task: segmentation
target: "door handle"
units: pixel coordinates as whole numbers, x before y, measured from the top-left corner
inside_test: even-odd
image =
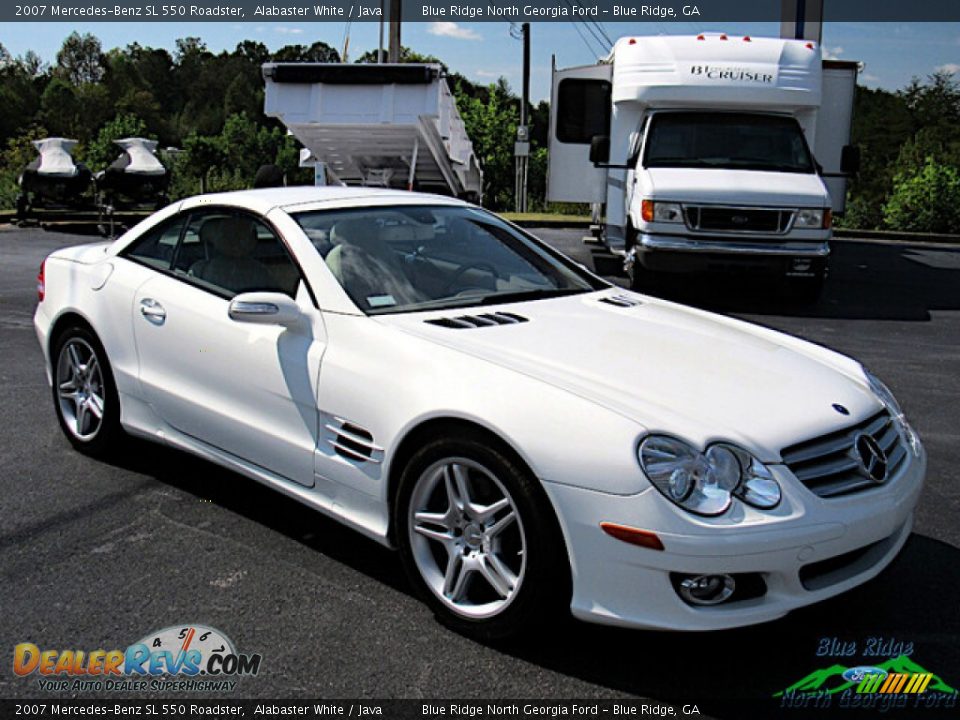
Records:
[[[155,325],[161,325],[165,322],[166,316],[166,312],[162,305],[156,301],[150,298],[145,298],[140,301],[140,312],[147,321]]]

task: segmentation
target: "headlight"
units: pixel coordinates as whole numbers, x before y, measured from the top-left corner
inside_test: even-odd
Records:
[[[872,391],[892,416],[901,438],[911,449],[915,456],[919,456],[921,447],[919,438],[910,425],[894,395],[886,385],[877,377],[864,368],[865,375]]]
[[[680,203],[654,201],[652,200],[643,200],[641,206],[641,211],[642,219],[646,222],[664,222],[679,223],[683,222],[682,209]]]
[[[804,208],[798,210],[794,225],[799,228],[807,228],[826,229],[830,227],[831,221],[831,213],[822,209],[814,209]]]
[[[700,515],[713,516],[723,514],[730,506],[734,496],[747,503],[762,508],[772,508],[780,501],[780,487],[768,469],[748,452],[732,445],[716,444],[701,452],[681,440],[667,436],[648,436],[640,445],[638,455],[642,469],[657,489],[673,502],[686,510]]]

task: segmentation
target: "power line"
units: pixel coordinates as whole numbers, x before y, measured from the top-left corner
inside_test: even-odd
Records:
[[[581,29],[579,24],[576,20],[571,22],[581,39],[583,41],[589,52],[598,58],[604,53],[602,52],[597,52]],[[573,11],[573,6],[570,0],[565,0],[568,7]],[[601,49],[602,47],[602,43],[600,43]]]
[[[594,37],[602,45],[605,43],[608,49],[612,48],[613,44],[605,30],[598,21],[591,19],[588,17],[583,21]],[[586,10],[586,8],[581,0],[574,0],[577,4],[577,5]]]
[[[601,36],[588,21],[584,20],[583,25],[600,47],[603,48],[605,44],[604,40]],[[572,12],[574,10],[573,6],[569,0],[566,1]],[[583,7],[579,0],[574,0],[577,4],[578,7]],[[607,49],[609,50],[610,43],[606,41]],[[602,51],[599,55],[603,55]]]

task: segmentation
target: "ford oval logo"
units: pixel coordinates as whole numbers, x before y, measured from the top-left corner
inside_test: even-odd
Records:
[[[885,678],[888,674],[887,671],[873,666],[856,666],[848,669],[842,673],[843,679],[849,682],[860,682],[867,676],[879,675]]]
[[[850,411],[844,406],[838,403],[833,403],[832,407],[835,411],[843,415],[848,416],[850,415]]]
[[[749,217],[742,215],[732,215],[731,220],[734,224],[741,225],[746,225],[749,221]]]

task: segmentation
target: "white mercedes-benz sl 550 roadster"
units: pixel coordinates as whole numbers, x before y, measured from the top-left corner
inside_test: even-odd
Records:
[[[857,362],[825,348],[757,326],[613,287],[519,228],[478,207],[453,199],[406,192],[349,188],[277,188],[196,197],[171,204],[114,241],[57,250],[41,265],[35,321],[60,425],[73,446],[94,456],[111,451],[129,434],[166,443],[265,483],[399,551],[410,578],[440,619],[462,632],[489,638],[513,634],[557,608],[589,621],[635,627],[710,630],[764,622],[849,589],[881,573],[909,536],[926,468],[926,453],[890,391]]]

